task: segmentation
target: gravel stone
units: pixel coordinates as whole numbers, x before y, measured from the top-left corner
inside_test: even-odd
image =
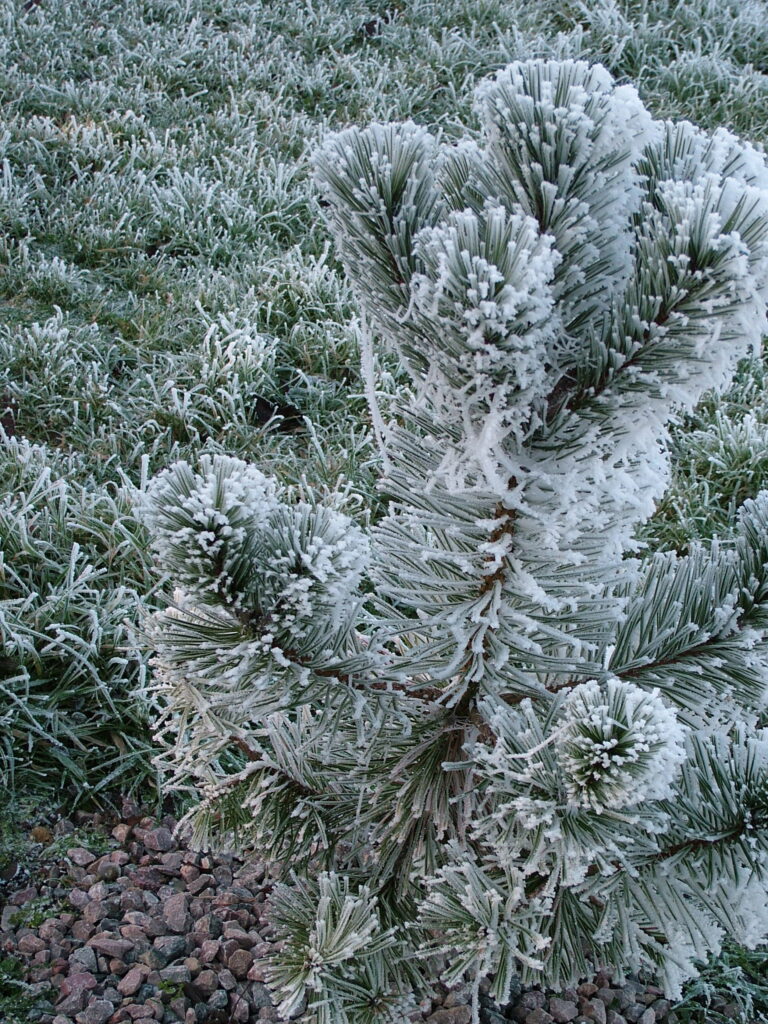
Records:
[[[552,997],[549,1001],[549,1011],[552,1016],[554,1021],[558,1024],[566,1024],[574,1019],[578,1014],[578,1006],[573,1002],[556,997]]]
[[[161,969],[159,973],[162,980],[178,984],[187,983],[191,981],[191,974],[188,968],[182,965],[174,965]]]
[[[192,920],[188,908],[188,898],[185,893],[179,892],[165,900],[162,911],[162,918],[170,931],[179,934],[186,934],[189,930]]]
[[[150,850],[162,852],[166,852],[174,849],[176,843],[170,830],[164,827],[160,827],[146,832],[143,838],[144,845]]]
[[[76,1021],[80,1024],[104,1024],[112,1015],[114,1011],[114,1007],[109,1001],[102,999],[90,1000],[85,1010],[80,1013],[76,1016]]]
[[[464,1005],[454,1007],[438,1009],[426,1019],[426,1024],[468,1024],[471,1020],[471,1011],[469,1007]]]
[[[166,961],[160,966],[166,966],[170,961],[185,956],[187,949],[187,944],[185,936],[169,935],[155,937],[153,945],[155,950]]]
[[[581,1014],[598,1024],[607,1024],[607,1019],[606,1008],[603,1002],[595,997],[591,1000],[582,998],[580,1008]]]
[[[69,958],[70,969],[84,971],[94,973],[97,969],[97,958],[93,949],[87,945],[74,951]]]
[[[117,991],[123,996],[130,996],[136,993],[143,983],[146,974],[146,970],[139,966],[135,966],[126,973],[117,984]]]
[[[67,857],[78,867],[84,868],[93,863],[97,858],[89,851],[81,847],[76,847],[67,850]]]
[[[195,981],[195,987],[201,991],[203,995],[208,996],[214,992],[218,987],[219,983],[217,974],[213,970],[207,969],[200,972]]]
[[[219,972],[218,979],[221,986],[229,992],[237,987],[237,982],[233,974],[228,969],[224,969]]]
[[[248,950],[239,948],[231,955],[227,961],[227,965],[229,969],[235,977],[241,980],[246,978],[249,970],[253,962],[253,956]]]
[[[229,998],[227,993],[220,989],[213,993],[208,1001],[208,1006],[214,1009],[224,1009],[227,1007]]]
[[[249,989],[249,996],[254,1008],[259,1009],[273,1007],[274,1005],[270,992],[265,984],[256,982]]]
[[[104,931],[95,935],[87,941],[87,945],[99,952],[115,958],[121,959],[134,948],[134,943],[130,940],[115,937],[111,932]]]
[[[525,1024],[552,1024],[554,1017],[541,1007],[540,1007],[531,1011],[525,1018]]]
[[[60,989],[60,997],[55,1008],[60,1012],[67,1015],[73,1015],[84,1009],[87,1002],[89,992],[96,988],[98,983],[96,977],[88,972],[79,972],[81,973],[70,974],[63,982]]]

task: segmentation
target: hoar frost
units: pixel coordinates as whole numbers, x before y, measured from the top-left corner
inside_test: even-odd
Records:
[[[324,1024],[400,1021],[439,973],[448,983],[491,973],[491,995],[505,1002],[513,976],[559,989],[604,966],[655,974],[671,994],[727,936],[754,944],[768,938],[768,737],[762,725],[768,681],[768,495],[746,500],[724,542],[637,557],[636,532],[668,485],[670,419],[731,379],[738,360],[760,350],[768,293],[768,168],[762,153],[729,133],[652,119],[632,86],[617,86],[605,68],[576,61],[528,61],[501,70],[477,88],[478,137],[446,145],[415,124],[377,124],[330,134],[315,155],[315,176],[338,252],[357,295],[366,346],[382,344],[398,355],[409,385],[373,413],[384,458],[382,515],[367,532],[334,508],[297,500],[245,461],[219,456],[174,466],[151,482],[140,504],[161,566],[181,592],[176,605],[153,623],[162,765],[200,798],[187,816],[200,845],[236,837],[297,872],[272,903],[272,918],[284,949],[270,976],[286,1008],[307,1004]],[[366,347],[365,392],[376,397],[375,359]]]

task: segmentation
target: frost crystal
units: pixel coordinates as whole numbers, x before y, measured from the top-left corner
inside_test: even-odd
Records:
[[[684,732],[673,711],[665,706],[657,690],[648,691],[610,676],[602,686],[593,679],[574,688],[564,702],[561,725],[557,739],[557,756],[565,777],[565,787],[568,798],[572,803],[600,812],[605,808],[628,808],[648,800],[665,799],[672,791],[678,768],[685,759]]]

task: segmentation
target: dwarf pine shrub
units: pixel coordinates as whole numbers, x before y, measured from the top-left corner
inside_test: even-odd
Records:
[[[283,946],[270,974],[286,1015],[307,1003],[319,1024],[399,1020],[429,981],[492,978],[491,994],[503,1002],[513,979],[562,987],[607,964],[621,971],[649,969],[672,994],[727,937],[754,946],[768,935],[768,731],[761,725],[768,675],[768,492],[745,501],[726,540],[690,544],[687,553],[644,553],[636,535],[669,485],[669,420],[731,380],[738,360],[760,346],[768,291],[768,168],[762,154],[730,133],[652,119],[631,86],[617,84],[601,65],[537,60],[512,64],[480,85],[475,98],[481,133],[448,145],[413,123],[351,128],[329,136],[314,157],[316,178],[336,244],[363,314],[363,369],[382,453],[385,514],[368,530],[337,499],[296,493],[247,462],[219,453],[169,467],[150,483],[140,505],[160,565],[176,583],[175,603],[150,622],[165,761],[172,783],[197,795],[187,819],[202,846],[233,835],[295,873],[272,894],[272,917]],[[377,346],[397,353],[408,385],[384,402],[375,377]]]

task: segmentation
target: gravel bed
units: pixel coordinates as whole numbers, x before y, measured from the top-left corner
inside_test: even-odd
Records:
[[[17,957],[25,964],[26,979],[41,998],[40,1024],[179,1024],[244,1024],[281,1020],[266,983],[265,967],[273,942],[264,906],[273,881],[263,863],[229,854],[213,856],[192,851],[174,833],[175,820],[126,815],[126,819],[104,829],[101,857],[76,844],[75,826],[67,820],[58,822],[54,831],[60,837],[73,833],[73,843],[59,859],[47,860],[42,870],[0,898],[0,953]],[[519,992],[513,1002],[501,1007],[481,994],[481,1024],[662,1024],[674,1024],[677,1018],[660,989],[634,981],[615,986],[606,972],[572,989],[553,994],[534,989]],[[449,990],[437,984],[433,998],[424,1001],[409,1021],[431,1024],[470,1024],[469,989]],[[79,816],[92,826],[100,824],[98,816]],[[728,1017],[730,1006],[721,1006],[718,1011]]]

